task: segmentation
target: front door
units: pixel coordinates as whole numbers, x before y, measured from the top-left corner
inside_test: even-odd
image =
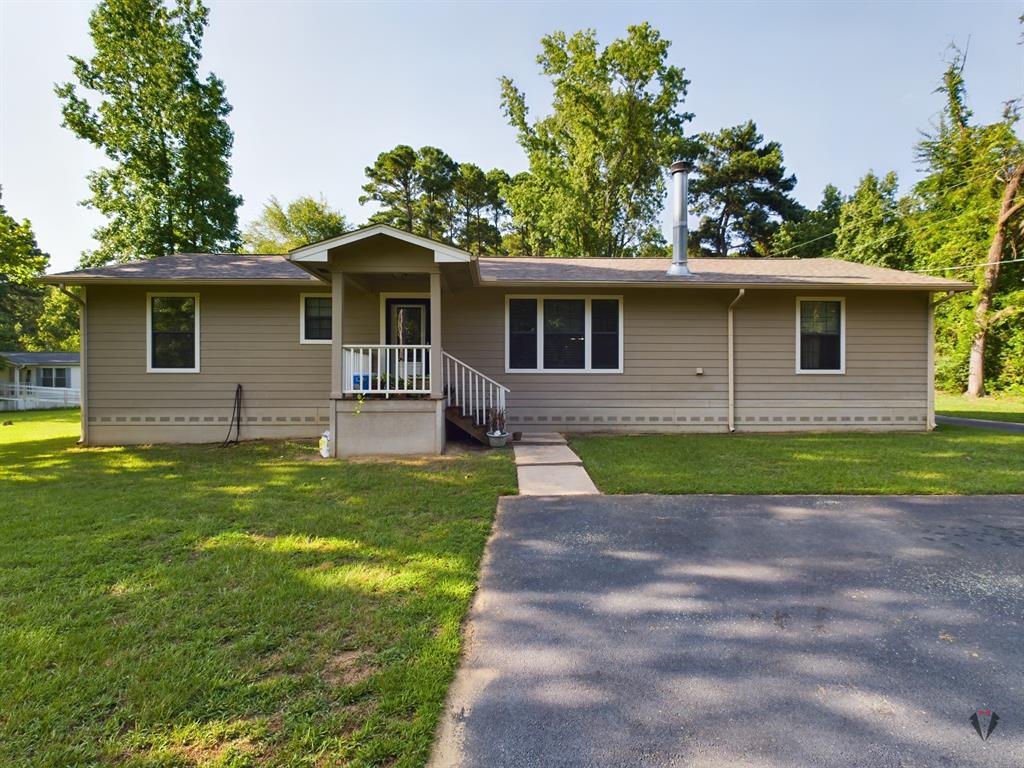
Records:
[[[386,343],[392,345],[430,345],[430,300],[423,298],[387,298],[385,303]],[[409,367],[410,374],[429,373],[429,370],[422,370],[422,363],[427,357],[423,350],[398,350],[397,359]]]

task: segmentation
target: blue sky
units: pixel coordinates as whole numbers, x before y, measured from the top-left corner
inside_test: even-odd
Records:
[[[1024,48],[1020,47],[1019,3],[435,3],[212,2],[203,63],[226,81],[235,138],[233,188],[245,197],[242,224],[254,217],[268,198],[320,193],[357,224],[370,213],[357,204],[366,164],[397,143],[440,146],[456,159],[517,172],[526,162],[499,108],[499,76],[510,74],[525,91],[534,115],[546,111],[550,92],[534,61],[542,34],[594,27],[603,43],[622,35],[627,25],[648,20],[673,42],[670,59],[685,68],[692,85],[684,109],[696,113],[691,131],[712,130],[753,118],[767,137],[782,142],[787,167],[798,176],[797,198],[812,207],[828,181],[849,192],[866,170],[898,170],[905,187],[917,176],[912,147],[942,105],[936,89],[950,43],[970,44],[966,72],[970,101],[979,120],[996,119],[1005,100],[1024,94]],[[52,255],[53,270],[73,268],[100,218],[76,203],[87,195],[85,174],[102,160],[97,152],[62,128],[52,84],[70,77],[69,53],[88,55],[90,48],[86,22],[92,3],[0,0],[0,178],[5,206],[16,218],[31,218],[41,247]]]

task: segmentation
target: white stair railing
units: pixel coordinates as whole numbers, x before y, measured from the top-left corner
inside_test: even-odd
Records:
[[[444,383],[447,407],[459,407],[461,415],[471,417],[476,425],[487,425],[488,415],[491,408],[506,410],[506,396],[511,390],[490,378],[446,352],[443,352],[444,368]]]

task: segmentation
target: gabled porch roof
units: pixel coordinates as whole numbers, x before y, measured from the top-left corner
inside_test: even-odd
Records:
[[[469,252],[449,245],[384,224],[376,224],[343,234],[333,238],[301,247],[290,252],[287,258],[294,262],[328,262],[330,250],[362,241],[372,237],[385,236],[427,249],[433,253],[435,263],[467,263],[475,260],[475,256]]]

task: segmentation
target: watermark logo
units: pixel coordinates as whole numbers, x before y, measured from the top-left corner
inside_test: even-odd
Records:
[[[978,709],[969,719],[974,729],[978,735],[983,741],[987,741],[989,737],[995,729],[1000,719],[998,715],[990,709]]]

